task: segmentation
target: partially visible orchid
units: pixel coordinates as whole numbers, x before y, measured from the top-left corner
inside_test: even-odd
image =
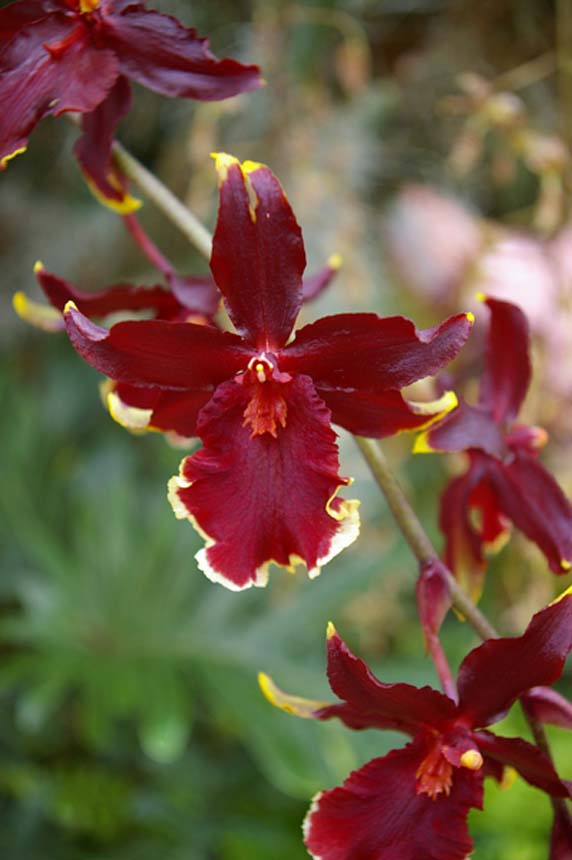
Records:
[[[352,729],[376,728],[402,732],[411,738],[409,745],[374,759],[350,775],[341,787],[319,793],[314,799],[304,825],[305,843],[315,860],[464,860],[473,848],[466,821],[470,808],[483,808],[483,777],[491,776],[501,782],[505,767],[511,767],[528,782],[556,799],[570,797],[570,784],[560,779],[546,754],[521,738],[496,736],[487,728],[504,717],[516,700],[532,687],[552,684],[560,677],[572,645],[572,595],[569,590],[558,600],[535,615],[521,637],[487,640],[468,654],[459,668],[456,689],[448,696],[428,687],[419,688],[403,683],[390,684],[379,681],[362,661],[349,650],[331,624],[327,630],[328,682],[340,701],[331,703],[309,700],[282,692],[267,675],[260,674],[260,686],[271,703],[293,715],[322,720],[337,718]],[[550,860],[564,860],[570,847],[569,825],[564,817],[556,818]]]
[[[419,330],[405,317],[378,318],[375,314],[339,314],[318,320],[290,336],[303,300],[302,275],[306,261],[301,232],[280,184],[266,166],[220,154],[215,157],[219,176],[220,205],[210,266],[237,335],[208,326],[157,320],[118,323],[109,330],[95,325],[70,302],[65,310],[66,326],[74,347],[91,365],[140,398],[139,416],[151,426],[202,439],[204,448],[182,462],[180,475],[171,480],[169,496],[177,517],[189,519],[205,538],[206,546],[197,555],[199,566],[209,578],[234,589],[266,584],[270,562],[290,567],[304,561],[312,577],[333,556],[354,540],[358,532],[357,502],[337,498],[338,490],[351,482],[338,474],[338,456],[332,422],[358,434],[379,437],[422,427],[454,406],[457,398],[449,394],[436,403],[413,403],[405,400],[399,390],[420,378],[437,372],[456,356],[472,328],[472,315],[458,314],[432,329]]]
[[[442,495],[440,507],[440,526],[446,537],[446,562],[475,598],[480,595],[485,567],[485,553],[501,546],[506,539],[510,521],[539,546],[554,573],[566,573],[572,569],[572,505],[552,476],[538,460],[538,452],[548,439],[544,429],[518,423],[517,418],[530,383],[529,330],[525,315],[514,304],[482,296],[491,314],[485,362],[478,405],[472,406],[463,400],[451,414],[419,436],[413,449],[417,453],[466,451],[469,456],[469,467],[462,475],[453,479]]]
[[[121,212],[133,211],[140,203],[127,193],[121,176],[113,166],[111,148],[116,127],[129,111],[131,103],[130,79],[165,96],[197,99],[207,101],[224,99],[259,87],[262,83],[257,66],[247,66],[230,59],[220,60],[209,51],[208,41],[170,16],[146,8],[143,3],[132,0],[19,0],[0,10],[0,108],[3,129],[0,134],[0,168],[26,148],[29,135],[44,116],[74,112],[82,114],[83,133],[74,150],[92,190],[110,206]]]

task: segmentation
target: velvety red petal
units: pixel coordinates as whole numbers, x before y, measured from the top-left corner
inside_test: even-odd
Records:
[[[186,276],[173,272],[166,276],[169,285],[180,307],[179,314],[183,313],[187,315],[203,315],[208,318],[213,317],[218,308],[221,296],[211,276]]]
[[[210,326],[149,320],[118,323],[109,330],[94,324],[76,309],[69,305],[64,315],[68,334],[73,346],[86,361],[102,373],[117,381],[138,385],[158,386],[162,388],[187,390],[211,386],[232,376],[246,365],[251,354],[239,337]]]
[[[511,303],[487,297],[486,303],[491,312],[490,326],[488,335],[485,371],[481,382],[480,401],[483,406],[490,410],[495,421],[501,423],[513,421],[519,411],[530,384],[531,370],[529,351],[529,326],[526,316],[520,308]]]
[[[74,151],[89,186],[97,197],[106,205],[121,214],[132,212],[140,206],[140,201],[128,194],[125,180],[112,162],[112,147],[116,130],[120,122],[129,112],[131,105],[131,90],[128,80],[121,74],[107,96],[94,111],[84,114],[82,120],[82,135],[75,144]]]
[[[569,797],[569,791],[566,785],[559,777],[549,759],[539,748],[519,738],[500,737],[485,731],[475,734],[480,749],[483,754],[504,765],[508,765],[515,769],[527,782],[553,796]]]
[[[417,430],[443,415],[457,402],[451,391],[443,397],[431,403],[414,403],[406,401],[399,391],[392,390],[384,391],[375,391],[348,389],[333,389],[316,386],[319,394],[332,412],[332,421],[355,434],[373,438],[383,438],[405,430]]]
[[[212,395],[211,390],[183,391],[169,391],[156,388],[143,388],[120,383],[113,386],[107,395],[107,404],[112,417],[123,426],[134,430],[153,429],[168,433],[173,433],[180,437],[190,438],[197,436],[197,421],[199,412],[206,404]]]
[[[336,632],[330,627],[327,642],[328,664],[328,676],[331,688],[338,697],[348,703],[356,712],[369,720],[369,725],[385,728],[388,720],[409,734],[423,727],[440,729],[457,713],[455,703],[446,696],[429,687],[418,688],[408,684],[385,684],[378,680],[364,663],[351,652]]]
[[[0,166],[4,166],[8,159],[26,147],[28,136],[39,121],[49,114],[58,115],[66,111],[88,112],[94,110],[106,96],[118,76],[117,59],[112,52],[97,48],[91,44],[88,32],[82,25],[59,13],[55,13],[22,29],[10,40],[0,54],[0,72],[2,76],[0,91],[0,112],[2,119],[0,138]],[[54,48],[65,40],[71,41],[56,57],[46,46]]]
[[[302,285],[303,302],[310,302],[319,296],[329,286],[339,270],[342,261],[339,255],[335,254],[330,257],[326,266],[311,274],[304,277]]]
[[[280,352],[280,368],[288,372],[301,372],[310,375],[318,387],[374,390],[399,389],[421,378],[435,374],[455,357],[467,339],[472,326],[472,318],[465,314],[455,315],[433,329],[417,330],[411,321],[403,317],[381,318],[374,314],[342,314],[325,317],[299,330],[293,342]]]
[[[14,2],[0,10],[0,36],[1,44],[4,45],[19,31],[25,27],[46,17],[52,12],[49,4],[44,0],[18,0],[18,2]]]
[[[412,743],[402,750],[393,751],[382,758],[376,758],[349,776],[342,786],[316,796],[305,822],[305,843],[312,856],[320,860],[465,860],[472,847],[467,825],[467,816],[471,807],[482,808],[482,776],[477,772],[468,772],[462,768],[455,772],[450,795],[442,794],[433,799],[426,794],[416,793],[416,773],[425,752],[420,744]]]
[[[195,30],[187,28],[173,17],[145,8],[142,3],[131,2],[102,9],[102,36],[107,46],[117,53],[122,73],[148,88],[169,97],[184,97],[208,101],[223,99],[258,88],[262,82],[258,66],[244,65],[232,59],[219,59],[209,51],[207,39],[199,38]]]
[[[230,155],[218,154],[216,158],[219,181],[220,206],[213,242],[211,268],[216,282],[224,297],[229,314],[237,330],[260,350],[272,351],[284,345],[291,332],[302,301],[302,275],[306,261],[301,232],[280,184],[267,167],[249,162],[242,165]]]
[[[562,814],[556,814],[551,835],[550,850],[549,860],[572,860],[572,825],[569,817]]]
[[[470,517],[470,496],[481,478],[481,471],[471,467],[465,474],[453,479],[442,493],[440,501],[439,526],[445,537],[445,558],[446,564],[474,601],[478,600],[481,594],[486,566],[483,550],[483,537],[473,526]]]
[[[523,635],[519,637],[488,640],[472,651],[462,662],[458,675],[459,710],[475,727],[483,727],[501,719],[517,698],[531,688],[540,685],[550,685],[560,677],[568,654],[572,647],[572,593],[567,595],[535,614]]]
[[[526,695],[521,698],[521,702],[528,713],[540,722],[570,729],[572,728],[572,703],[558,692],[548,687],[539,686],[531,689]]]
[[[111,314],[124,311],[135,311],[152,310],[159,318],[167,318],[179,312],[179,304],[173,295],[160,286],[152,287],[139,287],[127,284],[119,284],[97,292],[88,292],[79,290],[68,281],[60,278],[38,265],[35,271],[37,279],[44,293],[52,305],[62,312],[69,301],[73,301],[81,313],[90,318],[94,317],[103,318]]]
[[[529,539],[536,543],[544,554],[552,571],[556,573],[568,573],[572,567],[572,506],[562,490],[548,471],[534,458],[524,455],[517,455],[509,464],[498,463],[498,467],[490,471],[490,478],[500,508]]]
[[[266,583],[270,562],[290,567],[301,561],[307,565],[311,577],[317,575],[320,566],[355,539],[359,529],[355,502],[345,502],[333,498],[338,488],[347,481],[338,475],[338,457],[335,435],[330,426],[330,414],[305,376],[279,384],[285,420],[283,426],[277,427],[275,437],[269,431],[254,436],[244,417],[252,397],[249,387],[232,380],[220,386],[200,415],[198,430],[204,448],[182,462],[180,477],[171,482],[170,497],[177,516],[189,518],[206,537],[206,547],[197,554],[199,566],[209,578],[235,590]]]
[[[468,405],[464,400],[460,400],[458,407],[440,422],[430,428],[418,439],[414,448],[414,453],[445,452],[466,451],[470,449],[477,449],[497,458],[502,458],[507,452],[507,448],[501,428],[484,409]]]

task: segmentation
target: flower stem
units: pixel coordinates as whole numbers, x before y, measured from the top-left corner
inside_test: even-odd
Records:
[[[116,140],[113,145],[113,153],[115,161],[124,174],[143,191],[165,215],[197,249],[205,258],[210,259],[212,244],[212,237],[209,231],[177,197],[152,173]]]
[[[394,475],[379,445],[372,440],[356,436],[356,441],[376,481],[383,493],[390,509],[402,533],[420,564],[427,563],[438,558],[437,552]],[[499,635],[495,629],[472,601],[448,569],[445,574],[453,606],[463,615],[482,639],[495,638]]]

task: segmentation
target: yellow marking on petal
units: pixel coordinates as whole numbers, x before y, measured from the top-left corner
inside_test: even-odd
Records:
[[[266,165],[261,163],[249,160],[247,160],[242,163],[242,169],[243,173],[247,175],[256,171],[260,169],[266,169]]]
[[[412,450],[412,454],[430,453],[434,453],[437,449],[432,448],[428,440],[428,432],[424,432],[419,434],[414,443]]]
[[[65,304],[63,312],[64,316],[73,310],[78,311],[78,308],[76,304],[73,300],[70,300]]]
[[[554,605],[559,602],[565,597],[572,595],[572,584],[552,601],[550,602],[549,606]],[[572,569],[572,564],[566,560],[561,560],[561,567],[563,564],[565,565],[564,570],[568,570]]]
[[[329,640],[333,638],[337,633],[336,629],[332,621],[327,622],[326,635],[327,640]]]
[[[510,539],[512,528],[509,526],[497,535],[497,536],[493,541],[483,542],[483,551],[488,556],[498,554],[504,547]]]
[[[152,409],[147,409],[126,405],[120,398],[114,389],[107,394],[106,403],[109,412],[114,421],[123,427],[131,431],[137,431],[141,432],[151,429],[149,425],[153,411]]]
[[[572,562],[569,560],[565,559],[561,559],[560,562],[561,569],[565,571],[570,571],[572,568]]]
[[[219,187],[227,180],[228,171],[231,166],[236,165],[241,169],[240,161],[236,157],[224,152],[213,152],[209,155],[215,160],[215,168],[218,174]]]
[[[483,765],[483,758],[480,752],[476,749],[471,749],[466,751],[461,755],[460,764],[464,768],[475,771],[480,769]]]
[[[512,787],[515,782],[517,778],[518,774],[516,770],[510,766],[505,766],[502,778],[499,784],[499,788],[502,790],[506,790]]]
[[[19,148],[15,150],[11,153],[3,157],[0,163],[0,169],[4,169],[9,161],[13,159],[19,155],[24,153],[28,147],[24,146]]]
[[[336,270],[340,268],[343,264],[343,260],[342,256],[338,253],[334,253],[329,257],[327,261],[327,265],[332,269]]]
[[[329,705],[328,703],[288,694],[280,689],[267,674],[260,672],[258,675],[258,682],[261,690],[267,700],[274,706],[279,708],[289,714],[304,718],[314,718],[316,712]]]
[[[100,0],[80,0],[80,13],[87,13],[92,12],[99,6]]]
[[[125,192],[119,183],[112,174],[107,174],[107,179],[110,185],[123,194],[122,200],[118,200],[113,198],[107,197],[86,173],[82,171],[85,182],[90,191],[97,201],[107,208],[121,215],[126,215],[135,212],[143,206],[143,201]]]
[[[37,261],[36,261],[33,267],[33,271],[36,275],[43,271],[44,271],[45,267],[43,263],[39,260]]]
[[[440,450],[431,446],[428,440],[428,432],[430,428],[458,406],[458,398],[454,391],[447,391],[439,398],[433,401],[422,403],[410,401],[406,401],[414,413],[421,415],[428,415],[429,417],[427,422],[415,429],[416,431],[421,430],[426,431],[420,433],[415,440],[412,451],[413,454],[428,453],[432,453]]]
[[[18,316],[26,322],[40,329],[50,332],[55,332],[63,330],[62,315],[60,311],[50,305],[45,305],[34,301],[28,298],[23,292],[20,291],[14,294],[12,301],[14,309]]]
[[[475,315],[471,312],[467,312],[465,315],[467,319],[471,324],[471,325],[474,324],[475,320]]]

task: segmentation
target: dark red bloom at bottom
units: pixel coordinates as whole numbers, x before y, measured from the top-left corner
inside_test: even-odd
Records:
[[[504,766],[511,765],[527,782],[554,797],[569,798],[571,785],[560,779],[548,757],[538,748],[519,738],[497,737],[485,728],[503,717],[515,701],[534,686],[551,684],[559,677],[572,646],[572,594],[570,590],[557,601],[535,615],[521,637],[489,640],[469,653],[459,669],[455,699],[427,687],[417,688],[405,683],[387,684],[378,680],[363,662],[353,655],[330,624],[328,631],[328,679],[340,701],[330,704],[284,694],[267,675],[260,675],[261,688],[272,704],[301,717],[324,720],[336,717],[353,729],[375,728],[401,731],[412,738],[411,744],[375,759],[350,775],[343,785],[316,796],[303,827],[307,847],[315,860],[465,860],[472,847],[467,825],[468,810],[482,807],[482,779],[489,775],[501,780]],[[551,860],[566,860],[568,832],[564,819],[556,819]]]

